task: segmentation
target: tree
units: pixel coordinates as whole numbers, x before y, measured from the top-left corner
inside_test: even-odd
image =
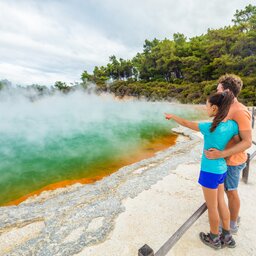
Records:
[[[241,72],[241,75],[246,76],[252,76],[256,74],[256,56],[254,55],[255,56],[250,56],[243,59],[242,64],[243,64],[243,68]],[[256,88],[256,85],[255,86]]]
[[[149,74],[147,68],[147,66],[146,57],[144,53],[137,53],[137,55],[132,59],[133,67],[133,71],[135,75],[137,80],[149,80]]]
[[[198,81],[202,81],[203,79],[202,69],[200,68],[206,63],[202,63],[203,61],[202,59],[194,56],[187,56],[189,57],[184,57],[181,59],[182,65],[182,75],[184,79],[184,80],[194,82]]]
[[[56,81],[54,85],[54,87],[58,89],[60,91],[64,93],[66,93],[70,91],[71,87],[66,84],[65,82],[57,81]]]
[[[103,66],[100,67],[96,66],[95,67],[93,71],[93,80],[96,84],[100,83],[101,84],[106,82],[109,78],[108,74],[107,73],[107,68]]]
[[[234,24],[240,27],[242,31],[246,31],[246,32],[252,29],[255,29],[256,27],[256,7],[250,4],[246,6],[244,10],[236,10],[236,12],[233,19],[231,20],[235,23]]]
[[[114,80],[119,80],[120,78],[120,63],[117,59],[115,55],[113,55],[109,57],[110,62],[107,66],[107,70],[106,68],[107,73],[109,76],[110,77]]]
[[[134,58],[126,60],[122,58],[118,58],[114,55],[110,56],[107,66],[95,67],[92,77],[87,73],[84,74],[84,79],[92,79],[102,89],[106,90],[106,88],[119,95],[130,95],[143,96],[156,99],[160,97],[176,97],[183,102],[203,102],[207,94],[212,87],[212,83],[216,83],[215,79],[226,72],[240,75],[243,79],[248,77],[254,79],[256,75],[256,6],[248,5],[244,10],[236,11],[233,21],[234,25],[216,29],[208,29],[207,33],[187,39],[185,35],[181,33],[175,33],[172,40],[166,38],[163,40],[156,39],[150,40],[146,39],[143,46],[143,51],[136,54]],[[250,93],[245,92],[245,99]],[[256,84],[251,82],[251,88]]]
[[[126,80],[132,77],[133,75],[133,66],[131,61],[129,60],[124,60],[121,58],[119,59],[120,63],[120,74],[121,78]]]
[[[173,40],[175,44],[175,48],[176,50],[175,55],[179,57],[182,57],[189,56],[190,53],[189,44],[187,41],[187,38],[183,35],[185,34],[179,33],[174,33],[173,36]]]
[[[227,54],[222,56],[218,58],[215,58],[211,64],[211,65],[213,68],[213,78],[217,79],[220,75],[227,73],[238,73],[238,72],[241,68],[241,58],[239,57],[234,57],[231,55]]]
[[[160,41],[157,39],[155,38],[151,41],[146,39],[144,44],[143,46],[143,50],[144,54],[147,54],[151,52],[154,47],[158,45]]]
[[[245,58],[249,56],[255,55],[256,51],[256,36],[251,35],[251,33],[246,33],[248,34],[242,33],[238,38],[237,40],[232,46],[230,50],[230,53],[236,56],[240,56],[243,58]]]
[[[81,77],[82,82],[86,84],[88,82],[92,81],[93,80],[93,76],[91,75],[85,70],[82,74]]]

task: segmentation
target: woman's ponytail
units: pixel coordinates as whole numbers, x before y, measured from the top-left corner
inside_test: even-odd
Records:
[[[210,130],[212,132],[213,132],[221,121],[224,120],[228,113],[231,105],[233,103],[234,97],[233,93],[229,91],[225,91],[221,93],[214,93],[213,95],[209,96],[208,101],[211,105],[215,105],[218,107],[218,111],[216,115],[213,120]]]

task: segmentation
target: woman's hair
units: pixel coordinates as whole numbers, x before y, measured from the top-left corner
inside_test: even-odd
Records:
[[[234,94],[230,91],[226,91],[219,93],[215,93],[209,96],[208,101],[211,105],[215,105],[218,107],[218,111],[216,115],[213,120],[210,130],[212,132],[215,130],[218,125],[227,115],[229,111],[230,107],[233,102],[234,98]]]

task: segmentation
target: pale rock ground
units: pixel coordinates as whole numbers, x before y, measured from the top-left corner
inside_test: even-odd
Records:
[[[117,217],[114,230],[104,242],[94,246],[86,248],[76,256],[105,256],[109,255],[113,256],[138,255],[138,249],[146,243],[156,252],[171,236],[203,203],[203,197],[201,189],[197,181],[200,165],[200,163],[190,163],[189,162],[178,166],[170,175],[166,176],[163,180],[159,181],[148,190],[142,192],[135,199],[128,198],[122,202],[126,210]],[[208,224],[207,211],[202,215],[169,252],[167,256],[198,256],[202,255],[213,256],[215,255],[250,256],[256,255],[256,224],[255,219],[256,205],[255,201],[256,193],[256,156],[251,163],[248,183],[240,182],[239,187],[241,202],[241,211],[240,209],[241,222],[238,234],[234,236],[238,246],[234,249],[226,248],[216,251],[204,245],[200,240],[198,236],[200,231],[208,232],[209,228]],[[253,134],[254,142],[256,138],[256,129],[254,129]],[[256,150],[254,146],[252,150]]]
[[[203,197],[201,189],[197,182],[199,170],[199,159],[191,160],[191,156],[189,161],[184,161],[175,168],[170,170],[168,174],[160,180],[139,193],[133,199],[129,196],[125,197],[121,202],[125,210],[117,214],[114,220],[113,229],[102,239],[96,244],[82,248],[79,253],[69,255],[86,256],[125,256],[138,255],[138,249],[146,243],[156,252],[163,244],[203,203]],[[219,251],[215,251],[201,243],[198,236],[199,231],[209,231],[207,216],[205,212],[176,244],[167,255],[171,256],[216,255],[248,256],[256,255],[256,229],[255,218],[256,206],[255,202],[256,188],[256,158],[251,162],[248,185],[240,182],[239,189],[242,203],[241,208],[241,223],[239,231],[235,238],[238,246],[234,249],[225,248]],[[7,227],[3,223],[3,227],[0,231],[0,255],[45,255],[56,256],[46,252],[32,253],[24,249],[25,254],[21,254],[15,248],[28,242],[32,239],[44,234],[46,244],[43,245],[47,247],[47,233],[44,233],[46,226],[53,223],[46,221],[56,215],[54,225],[59,225],[65,227],[65,222],[58,220],[58,216],[62,216],[63,221],[67,221],[63,216],[67,215],[71,211],[75,209],[72,205],[68,208],[64,203],[66,194],[74,192],[75,196],[84,187],[77,185],[71,188],[66,192],[62,190],[58,190],[52,193],[45,193],[38,199],[34,199],[28,200],[28,207],[33,207],[34,200],[44,203],[47,199],[54,199],[54,204],[60,204],[62,208],[58,208],[64,213],[50,213],[50,216],[41,214],[40,204],[38,204],[40,214],[35,214],[29,219],[22,217],[21,222],[17,221]],[[84,233],[86,227],[86,232],[93,232],[104,224],[104,217],[97,217],[92,220],[88,226],[75,227],[64,239],[61,243],[66,244],[77,241]],[[8,223],[12,223],[11,220],[13,212],[17,208],[7,208],[2,211],[7,216],[2,219],[8,219]],[[144,172],[144,168],[137,168],[132,175],[138,175]],[[78,201],[77,208],[86,203]],[[256,128],[253,132],[254,141],[256,138]],[[54,208],[54,205],[49,205],[49,211]],[[26,204],[21,209],[27,211]],[[61,252],[57,255],[64,255]],[[23,217],[23,212],[19,213]]]

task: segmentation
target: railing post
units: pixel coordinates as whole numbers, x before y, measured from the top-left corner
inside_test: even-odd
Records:
[[[146,244],[142,247],[140,248],[138,252],[138,256],[165,256],[169,251],[182,236],[194,223],[207,209],[206,203],[203,203],[191,217],[174,233],[163,245],[156,253]]]
[[[247,185],[248,181],[249,171],[250,164],[250,160],[255,156],[256,152],[256,150],[251,156],[248,152],[247,155],[247,159],[245,168],[243,170],[242,175],[242,179]],[[252,129],[254,128],[255,116],[255,109],[256,108],[252,107]],[[254,140],[252,143],[255,144]]]
[[[253,106],[252,111],[252,129],[254,129],[255,115],[255,110]]]
[[[249,172],[250,160],[250,155],[251,154],[247,153],[247,159],[245,168],[243,170],[242,175],[242,179],[247,185]]]
[[[192,216],[175,232],[164,244],[155,254],[155,256],[165,256],[169,251],[176,243],[182,236],[195,222],[207,209],[206,203],[204,203],[196,210],[198,211],[194,212]]]
[[[138,252],[138,256],[153,256],[155,255],[153,249],[148,246],[146,243],[145,245],[140,248]]]

